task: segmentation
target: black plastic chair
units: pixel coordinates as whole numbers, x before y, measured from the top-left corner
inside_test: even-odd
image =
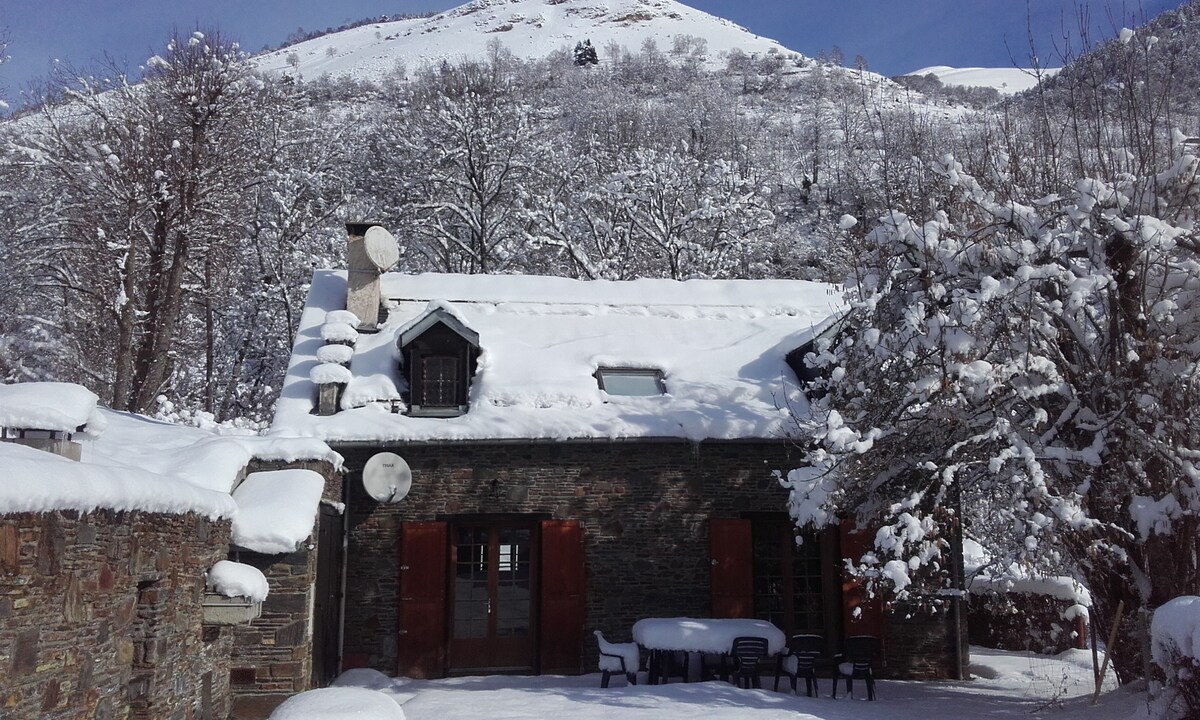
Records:
[[[878,654],[880,647],[880,641],[876,636],[864,635],[846,637],[844,650],[845,662],[839,663],[834,680],[833,695],[836,699],[837,680],[844,677],[846,681],[846,691],[848,695],[853,695],[853,679],[865,679],[868,692],[868,700],[876,700],[872,663]]]
[[[779,681],[784,674],[790,678],[791,690],[794,695],[797,691],[797,678],[804,678],[806,685],[806,696],[811,697],[819,694],[816,673],[816,660],[825,652],[825,641],[822,636],[811,634],[797,634],[789,639],[786,652],[778,657],[777,662],[774,690],[778,691]]]
[[[601,688],[608,688],[612,674],[623,673],[630,685],[637,685],[636,674],[639,668],[640,661],[639,648],[635,643],[611,643],[605,640],[600,630],[593,631],[597,639],[599,648],[599,666],[602,673]]]
[[[731,646],[730,654],[735,666],[735,675],[738,686],[747,689],[761,687],[758,670],[759,661],[768,654],[768,641],[764,638],[743,636],[735,638]]]

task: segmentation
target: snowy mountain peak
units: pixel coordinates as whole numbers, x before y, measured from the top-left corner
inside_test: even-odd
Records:
[[[255,61],[262,70],[279,73],[295,73],[311,79],[325,74],[377,81],[399,65],[412,68],[431,62],[483,55],[495,38],[520,59],[542,58],[559,49],[570,49],[577,41],[590,40],[604,63],[607,48],[611,43],[637,51],[650,39],[665,53],[682,46],[695,53],[696,43],[683,43],[678,39],[702,38],[704,64],[719,68],[734,48],[751,55],[772,52],[795,54],[773,40],[756,35],[738,25],[671,0],[475,0],[429,18],[373,23],[320,37],[259,56]]]

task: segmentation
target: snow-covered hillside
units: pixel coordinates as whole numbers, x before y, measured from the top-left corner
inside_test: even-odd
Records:
[[[612,41],[636,52],[646,39],[653,39],[661,51],[670,52],[677,36],[690,36],[706,40],[705,63],[710,67],[723,66],[730,50],[736,48],[748,54],[779,53],[797,55],[773,40],[756,35],[738,25],[671,0],[477,0],[429,18],[369,24],[296,44],[255,58],[259,67],[267,71],[297,73],[309,79],[325,74],[376,81],[399,64],[412,68],[433,61],[483,55],[492,39],[500,40],[506,48],[522,59],[541,58],[558,49],[572,49],[577,42],[590,39],[604,63],[605,47]]]
[[[993,68],[972,67],[966,68],[957,68],[949,66],[939,65],[920,69],[908,74],[914,76],[934,75],[946,86],[985,87],[993,88],[1006,95],[1014,94],[1038,86],[1038,72],[1031,69],[1007,67]],[[1049,78],[1058,73],[1061,68],[1043,68],[1039,71],[1043,78]]]

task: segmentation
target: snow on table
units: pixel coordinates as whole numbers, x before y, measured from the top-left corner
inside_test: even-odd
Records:
[[[717,654],[728,653],[735,638],[744,636],[761,637],[768,640],[768,654],[777,654],[782,651],[786,643],[784,632],[768,621],[753,619],[698,619],[682,617],[678,618],[648,618],[637,621],[633,628],[633,640],[642,646],[650,649],[673,650]]]

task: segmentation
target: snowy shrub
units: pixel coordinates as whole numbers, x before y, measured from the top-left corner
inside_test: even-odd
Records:
[[[1161,671],[1168,691],[1173,692],[1178,703],[1182,705],[1184,718],[1200,718],[1200,596],[1180,596],[1156,609],[1151,625],[1152,658]]]

